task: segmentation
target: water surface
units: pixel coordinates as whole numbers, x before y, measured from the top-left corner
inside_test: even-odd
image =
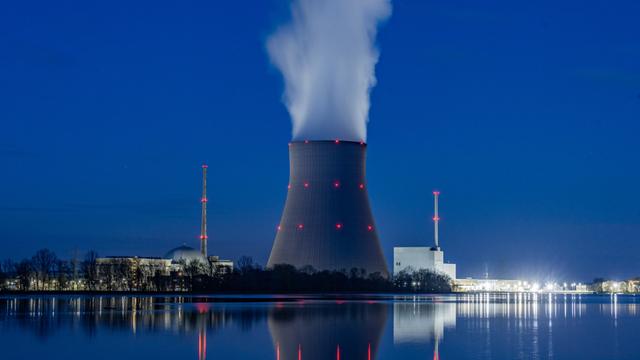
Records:
[[[640,320],[636,296],[474,294],[435,296],[376,296],[341,298],[330,296],[271,297],[169,296],[21,296],[0,298],[0,340],[2,359],[296,359],[499,359],[640,359]]]

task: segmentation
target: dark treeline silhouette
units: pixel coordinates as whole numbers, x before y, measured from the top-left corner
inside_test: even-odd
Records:
[[[82,260],[75,259],[70,261],[62,260],[49,250],[41,249],[33,257],[17,262],[6,260],[0,264],[0,291],[107,291],[186,292],[213,293],[275,293],[364,292],[379,293],[399,292],[442,293],[451,291],[451,279],[444,275],[430,271],[403,272],[390,279],[378,273],[367,274],[364,269],[355,268],[338,271],[319,271],[310,266],[299,268],[286,264],[275,265],[271,268],[264,268],[257,264],[249,257],[243,256],[237,261],[234,271],[221,273],[202,265],[196,266],[182,264],[177,271],[148,273],[145,277],[139,276],[143,269],[139,267],[131,268],[124,262],[117,267],[117,275],[99,270],[98,255],[93,251],[88,252]],[[114,278],[127,285],[118,288],[111,286]]]

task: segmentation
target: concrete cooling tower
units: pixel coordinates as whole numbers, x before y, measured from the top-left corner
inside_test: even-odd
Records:
[[[388,273],[384,257],[381,249],[369,203],[367,188],[365,166],[367,145],[361,142],[337,141],[298,141],[289,143],[290,163],[290,176],[288,193],[283,213],[267,266],[279,264],[291,264],[298,268],[309,264],[318,270],[349,270],[353,268],[365,269],[368,274],[377,272],[386,277]]]

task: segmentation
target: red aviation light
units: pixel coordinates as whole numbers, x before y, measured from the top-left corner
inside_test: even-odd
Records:
[[[336,227],[337,230],[341,230],[343,226],[341,223],[336,223],[335,227]]]
[[[276,228],[277,231],[280,231],[281,230],[281,226],[279,223]]]
[[[435,221],[439,221],[440,219],[440,217],[434,216],[433,219]]]
[[[360,143],[360,145],[364,145],[365,144],[363,140],[361,140]]]
[[[360,190],[364,189],[364,184],[362,183],[359,184],[359,189],[362,189]]]
[[[336,143],[334,144],[339,144],[340,142],[339,138],[338,140],[337,138],[334,142]]]
[[[438,195],[441,193],[438,191],[433,191],[433,195]]]
[[[304,228],[304,224],[298,224],[297,227],[298,230],[303,230]]]
[[[367,225],[367,229],[368,231],[372,231],[373,230],[373,226],[371,225]]]
[[[338,181],[334,181],[333,183],[333,187],[335,188],[339,188],[340,186],[340,182]]]
[[[201,202],[207,202],[207,198],[203,198],[202,197]]]
[[[309,140],[304,140],[304,143],[307,144],[309,143]]]
[[[308,182],[304,182],[303,186],[305,187],[303,188],[308,188],[309,187],[309,183]]]
[[[287,187],[287,189],[291,189],[291,184],[288,184]]]
[[[207,164],[203,164],[202,167],[203,168],[208,168],[208,165]]]

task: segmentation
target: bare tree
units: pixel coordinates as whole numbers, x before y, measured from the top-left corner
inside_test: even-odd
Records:
[[[33,268],[30,260],[24,259],[15,266],[16,275],[18,279],[19,290],[30,290],[31,281],[33,273]]]
[[[35,255],[32,258],[32,265],[36,275],[36,285],[39,290],[44,290],[49,280],[49,279],[55,268],[56,263],[58,260],[55,254],[51,251],[47,249],[42,249],[37,251]]]
[[[85,275],[86,283],[87,281],[87,286],[89,290],[95,290],[98,279],[98,274],[97,263],[98,253],[92,250],[86,254],[85,259],[82,264],[82,269]]]
[[[242,273],[246,273],[254,268],[254,262],[251,256],[242,256],[238,259],[237,264],[238,268]]]

